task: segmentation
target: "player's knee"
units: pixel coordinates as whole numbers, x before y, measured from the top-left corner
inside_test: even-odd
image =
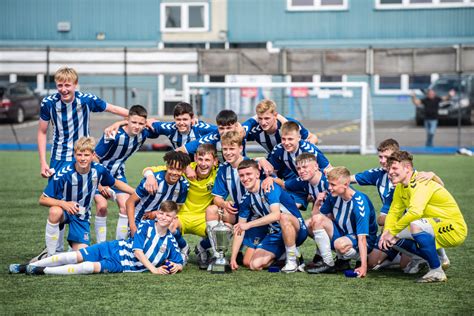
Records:
[[[49,215],[48,220],[52,223],[56,223],[60,221],[63,215],[63,210],[59,207],[53,206],[55,207],[50,207],[49,211]]]
[[[260,259],[253,259],[255,260],[250,260],[249,268],[254,271],[258,271],[262,270],[264,265]]]
[[[377,224],[380,226],[384,226],[385,222],[386,215],[385,214],[381,214],[381,215],[377,217]]]
[[[96,216],[101,217],[106,217],[108,212],[107,208],[107,204],[103,205],[97,205]]]
[[[218,211],[218,207],[214,205],[211,205],[206,208],[206,221],[214,220],[218,220],[219,218]]]
[[[324,222],[326,218],[324,215],[320,214],[315,214],[311,219],[312,228],[313,230],[322,228],[324,224]]]
[[[334,241],[334,249],[343,254],[347,252],[352,246],[352,244],[347,241],[346,238],[339,238]]]
[[[413,234],[419,233],[423,231],[422,227],[421,227],[417,221],[415,221],[410,223],[410,232]]]

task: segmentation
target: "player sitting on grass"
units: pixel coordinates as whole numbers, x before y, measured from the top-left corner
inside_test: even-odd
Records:
[[[350,171],[344,167],[335,167],[327,173],[330,194],[320,208],[320,214],[312,215],[310,227],[315,241],[322,258],[322,261],[307,269],[307,273],[328,273],[350,269],[350,259],[360,259],[361,265],[355,270],[359,277],[366,277],[368,265],[368,256],[375,244],[377,236],[376,214],[373,206],[367,195],[350,188]],[[337,252],[337,260],[334,264],[331,248]]]
[[[244,160],[239,164],[238,169],[240,180],[245,187],[246,191],[239,204],[239,218],[238,223],[234,225],[234,234],[231,259],[231,266],[234,270],[238,268],[236,258],[246,233],[250,229],[258,227],[268,227],[268,232],[260,241],[250,259],[249,266],[251,270],[261,270],[268,267],[283,254],[286,253],[286,263],[281,271],[287,273],[296,272],[298,268],[297,255],[297,247],[303,243],[307,236],[307,230],[304,221],[291,196],[277,184],[269,190],[262,190],[259,167],[257,162],[253,160]]]
[[[127,120],[128,124],[120,128],[113,138],[103,136],[96,147],[95,151],[100,163],[106,167],[115,178],[127,183],[127,179],[125,175],[125,162],[130,156],[140,149],[147,138],[155,138],[158,136],[145,127],[146,125],[147,113],[146,109],[140,105],[135,105],[130,108]],[[119,211],[119,217],[116,230],[116,239],[125,239],[128,235],[128,221],[125,203],[129,196],[128,194],[114,188],[104,187],[100,185],[94,198],[96,205],[96,214],[95,227],[97,244],[106,240],[107,199],[115,195]]]
[[[282,143],[274,147],[272,151],[265,160],[265,158],[259,159],[259,164],[266,175],[276,174],[285,180],[291,179],[297,177],[297,172],[295,160],[297,156],[304,152],[312,153],[316,157],[319,168],[320,168],[326,172],[331,168],[331,166],[328,160],[320,150],[313,144],[303,140],[301,140],[300,127],[296,122],[288,121],[281,126],[281,135]],[[301,209],[306,209],[308,204],[307,198],[307,194],[301,191],[291,193],[296,202]]]
[[[208,255],[206,249],[210,248],[210,246],[206,231],[206,209],[212,202],[214,197],[211,193],[214,186],[217,172],[217,153],[215,147],[210,144],[201,144],[198,148],[195,157],[195,162],[190,163],[190,167],[196,172],[196,179],[187,179],[189,183],[189,190],[185,201],[178,213],[177,218],[173,223],[171,231],[180,230],[182,234],[191,234],[199,236],[204,239],[195,247],[195,252],[198,256],[198,262],[201,269],[206,269],[208,265]],[[156,192],[158,185],[153,173],[158,171],[163,167],[152,167],[143,169],[146,176],[145,188],[151,193]]]
[[[430,268],[429,272],[416,281],[423,283],[447,281],[447,277],[442,268],[436,249],[442,247],[455,247],[461,245],[467,237],[467,227],[462,214],[454,198],[442,185],[435,181],[422,182],[416,178],[417,173],[413,168],[413,156],[405,151],[399,151],[391,155],[388,160],[389,173],[392,183],[396,186],[391,206],[385,221],[384,230],[379,242],[379,247],[386,250],[396,244],[399,239],[412,239],[417,243],[412,252],[426,260]]]
[[[29,265],[13,264],[9,267],[10,273],[26,273],[32,275],[50,274],[55,275],[69,275],[101,273],[141,272],[148,271],[154,274],[174,274],[182,270],[183,261],[175,240],[168,228],[175,217],[177,212],[177,204],[172,201],[164,201],[156,212],[156,220],[146,220],[141,222],[134,237],[126,240],[115,240],[94,245],[89,247],[83,248],[78,251],[58,254],[38,261]]]
[[[90,137],[82,137],[76,143],[74,149],[74,155],[75,161],[65,165],[60,169],[57,170],[41,196],[39,202],[41,205],[49,207],[49,214],[46,227],[45,237],[48,254],[48,256],[55,254],[59,236],[60,225],[69,224],[69,234],[67,239],[73,250],[85,247],[90,244],[90,211],[93,198],[99,184],[103,186],[114,186],[118,189],[129,194],[134,193],[133,188],[121,181],[114,179],[108,170],[100,164],[93,162],[95,143],[94,139]]]
[[[276,105],[274,101],[266,99],[259,102],[256,107],[256,116],[248,119],[242,125],[246,132],[246,141],[255,141],[263,147],[267,153],[271,153],[275,146],[281,143],[281,138],[280,131],[282,124],[288,121],[296,122],[300,127],[299,132],[302,139],[315,144],[318,142],[317,136],[311,133],[300,123],[296,120],[279,115],[276,109]]]
[[[137,230],[138,223],[145,217],[147,218],[149,212],[158,209],[163,201],[170,200],[175,201],[181,208],[181,204],[185,202],[189,187],[188,181],[182,176],[184,171],[190,162],[189,156],[181,152],[174,151],[170,151],[165,154],[163,158],[166,163],[166,169],[153,173],[153,176],[157,179],[158,187],[155,194],[151,194],[145,189],[146,177],[142,179],[135,191],[126,202],[127,213],[130,231],[132,238]],[[173,233],[182,252],[183,257],[187,260],[187,255],[189,247],[178,229],[171,233]]]

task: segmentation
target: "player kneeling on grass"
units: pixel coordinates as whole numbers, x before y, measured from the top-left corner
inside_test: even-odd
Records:
[[[325,273],[346,270],[350,269],[350,260],[360,258],[361,265],[355,271],[359,277],[365,277],[367,272],[368,253],[370,253],[376,242],[377,232],[376,216],[374,208],[368,197],[364,194],[355,190],[350,187],[350,171],[344,167],[334,167],[327,175],[331,195],[327,197],[319,210],[321,214],[313,215],[310,223],[316,244],[323,260],[307,269],[307,273]],[[331,249],[336,250],[338,259],[334,264]]]
[[[430,271],[416,281],[422,283],[447,281],[447,277],[442,268],[436,249],[442,247],[455,247],[461,245],[467,236],[467,226],[458,205],[450,193],[441,185],[435,181],[426,181],[421,183],[417,178],[417,173],[413,168],[413,158],[411,154],[405,151],[394,152],[388,159],[390,181],[396,186],[390,209],[385,221],[384,231],[378,244],[381,249],[387,249],[396,244],[399,239],[413,239],[416,243],[411,252],[427,260]]]
[[[287,273],[296,272],[298,268],[297,257],[297,247],[303,243],[307,236],[307,230],[303,219],[292,197],[275,182],[273,189],[263,190],[258,163],[253,160],[244,160],[239,165],[238,169],[240,179],[246,190],[239,205],[239,218],[238,223],[234,225],[234,235],[231,259],[231,266],[233,270],[238,269],[237,256],[245,236],[245,232],[254,227],[268,226],[268,232],[257,246],[250,260],[250,270],[261,270],[268,267],[285,252],[286,254],[286,263],[281,271]]]
[[[65,275],[103,273],[140,272],[149,271],[154,274],[174,274],[182,270],[183,260],[176,242],[168,227],[175,218],[177,211],[177,204],[172,201],[164,201],[156,213],[156,220],[146,220],[141,222],[134,237],[126,240],[118,240],[110,241],[83,248],[78,251],[58,254],[28,265],[13,264],[9,266],[10,273],[25,273],[35,275],[46,274]]]
[[[41,205],[50,207],[46,228],[45,240],[49,257],[55,253],[59,237],[60,225],[69,224],[69,234],[67,239],[74,251],[85,247],[90,244],[90,221],[91,205],[98,186],[99,184],[103,186],[114,186],[118,189],[129,194],[134,192],[133,188],[121,181],[114,179],[108,170],[100,164],[93,162],[95,143],[94,139],[90,137],[82,137],[76,143],[74,149],[74,155],[75,161],[69,163],[65,165],[54,174],[52,181],[49,182],[39,201]]]

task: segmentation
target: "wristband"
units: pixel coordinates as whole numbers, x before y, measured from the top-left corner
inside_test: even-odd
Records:
[[[144,173],[144,177],[147,177],[151,175],[152,176],[154,176],[154,173],[150,170],[146,170]]]

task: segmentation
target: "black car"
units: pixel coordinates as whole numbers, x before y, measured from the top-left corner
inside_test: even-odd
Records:
[[[7,119],[16,123],[20,123],[24,122],[26,118],[38,116],[40,109],[41,97],[35,93],[24,83],[14,83],[10,84],[0,85],[0,119]]]
[[[474,103],[474,75],[467,75],[463,76],[443,76],[430,85],[429,89],[433,89],[438,96],[442,97],[448,95],[450,90],[456,90],[456,96],[450,100],[441,102],[438,111],[439,120],[444,121],[457,122],[459,113],[460,115],[462,124],[471,125],[471,114]],[[423,107],[416,107],[416,114],[415,118],[417,125],[423,125],[424,117],[424,111]]]

